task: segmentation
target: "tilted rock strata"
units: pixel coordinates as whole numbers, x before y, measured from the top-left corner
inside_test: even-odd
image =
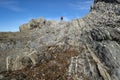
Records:
[[[120,27],[119,29],[120,23],[120,5],[119,0],[95,0],[93,5],[91,6],[91,10],[89,14],[83,18],[81,19],[75,19],[70,22],[66,22],[48,21],[42,18],[40,19],[34,19],[32,20],[28,23],[21,26],[20,29],[21,33],[27,34],[20,38],[24,39],[26,39],[21,42],[18,40],[21,40],[17,37],[18,38],[12,38],[12,42],[9,38],[3,42],[3,37],[0,38],[2,46],[0,46],[1,54],[4,58],[4,60],[1,56],[2,61],[6,61],[6,64],[1,62],[2,66],[0,66],[1,71],[12,70],[13,72],[6,73],[2,72],[3,76],[6,76],[11,79],[14,78],[18,79],[20,78],[28,80],[31,79],[48,79],[48,78],[52,80],[56,79],[67,80],[120,80]],[[12,46],[8,47],[9,44],[13,44],[13,48]],[[18,46],[19,42],[22,46]],[[13,71],[15,70],[20,70],[18,71]]]

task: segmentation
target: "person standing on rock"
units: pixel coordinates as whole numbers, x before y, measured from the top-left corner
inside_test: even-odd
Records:
[[[44,20],[43,22],[44,26],[46,24],[46,20]]]
[[[60,20],[63,21],[63,16],[62,17],[61,15]]]

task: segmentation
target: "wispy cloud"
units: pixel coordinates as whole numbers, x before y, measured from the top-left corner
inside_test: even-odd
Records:
[[[75,9],[83,10],[87,10],[91,8],[90,7],[93,1],[91,0],[87,1],[77,1],[73,3],[69,3],[69,6]]]
[[[13,0],[15,1],[11,0],[0,0],[0,7],[4,8],[17,12],[22,11],[22,9],[17,5],[19,5],[18,1]]]

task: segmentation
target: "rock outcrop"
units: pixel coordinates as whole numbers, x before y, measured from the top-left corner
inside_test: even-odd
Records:
[[[92,80],[120,80],[120,26],[120,1],[118,0],[95,0],[88,15],[81,19],[75,19],[70,22],[60,21],[62,22],[52,21],[48,21],[42,18],[38,19],[34,19],[32,20],[28,23],[21,26],[20,27],[20,31],[22,32],[14,33],[0,33],[0,60],[1,58],[0,67],[0,79],[3,80],[17,79],[18,80],[33,80],[31,79],[38,80]]]

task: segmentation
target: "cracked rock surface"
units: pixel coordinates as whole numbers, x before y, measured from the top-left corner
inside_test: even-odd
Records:
[[[118,0],[94,0],[94,2],[88,15],[84,17],[81,19],[73,19],[73,20],[69,22],[65,21],[52,21],[54,20],[49,21],[43,18],[33,19],[27,23],[20,26],[20,32],[12,33],[7,32],[1,33],[0,34],[0,80],[120,80],[120,1]]]

